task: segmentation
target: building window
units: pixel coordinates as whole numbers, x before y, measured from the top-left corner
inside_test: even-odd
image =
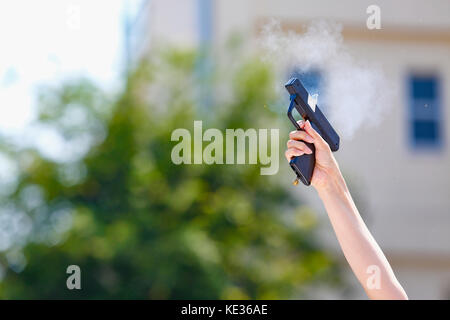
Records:
[[[440,105],[439,78],[436,76],[413,75],[409,77],[410,118],[409,129],[409,134],[413,147],[418,148],[436,148],[442,146],[442,128],[440,112]]]

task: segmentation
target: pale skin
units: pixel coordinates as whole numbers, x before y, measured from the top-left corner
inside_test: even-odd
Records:
[[[370,299],[393,299],[404,300],[409,298],[396,278],[390,265],[382,251],[366,226],[357,209],[341,173],[337,162],[327,142],[314,130],[309,122],[299,121],[300,127],[305,131],[294,131],[290,133],[285,154],[288,161],[293,157],[311,153],[311,151],[303,141],[314,144],[316,151],[315,155],[316,163],[312,177],[311,184],[317,191],[319,196],[323,202],[341,248],[348,263]],[[374,279],[374,271],[379,274],[379,286]]]

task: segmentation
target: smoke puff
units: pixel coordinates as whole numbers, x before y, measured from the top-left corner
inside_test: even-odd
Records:
[[[277,21],[273,20],[264,27],[259,42],[265,60],[270,62],[277,66],[279,83],[285,81],[289,71],[296,70],[303,72],[314,70],[320,70],[324,80],[323,94],[319,98],[319,105],[340,135],[344,138],[350,138],[362,126],[374,125],[378,123],[389,102],[389,86],[381,68],[372,63],[365,61],[360,61],[350,54],[343,42],[341,25],[336,23],[324,21],[316,21],[308,25],[304,33],[284,32]],[[285,90],[280,86],[279,90]]]

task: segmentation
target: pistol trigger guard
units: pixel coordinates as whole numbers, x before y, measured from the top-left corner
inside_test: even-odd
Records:
[[[300,126],[299,125],[292,115],[292,111],[294,107],[295,102],[296,94],[292,94],[291,96],[290,94],[290,104],[288,110],[287,115],[290,120],[296,128],[297,130],[301,130]]]

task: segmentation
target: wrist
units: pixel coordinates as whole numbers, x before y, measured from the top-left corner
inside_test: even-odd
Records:
[[[321,198],[327,197],[327,196],[346,193],[348,190],[344,179],[337,165],[330,168],[324,170],[325,174],[325,178],[322,184],[316,187],[318,193]]]

